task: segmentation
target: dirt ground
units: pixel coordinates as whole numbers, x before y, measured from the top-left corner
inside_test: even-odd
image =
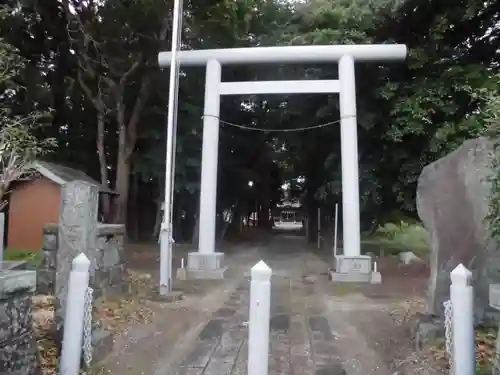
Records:
[[[379,285],[359,285],[358,290],[367,299],[366,303],[371,307],[369,313],[362,310],[349,312],[349,319],[363,335],[368,345],[379,354],[382,361],[387,364],[391,371],[398,371],[402,374],[439,374],[441,365],[425,352],[419,352],[415,350],[414,329],[419,316],[425,313],[427,308],[425,297],[429,272],[427,265],[423,263],[415,263],[408,265],[403,265],[393,258],[377,259],[383,278],[383,283]]]
[[[103,301],[98,315],[116,334],[112,353],[102,366],[92,369],[92,374],[114,373],[123,375],[144,374],[173,375],[178,362],[190,349],[201,331],[210,320],[215,311],[226,303],[244,279],[252,265],[263,257],[269,258],[274,270],[284,273],[295,272],[302,279],[293,281],[299,287],[304,299],[297,301],[297,306],[304,304],[311,307],[310,314],[318,309],[329,318],[332,329],[344,338],[338,350],[344,358],[350,355],[348,348],[359,352],[355,359],[385,370],[373,373],[387,374],[398,371],[402,374],[438,374],[433,368],[435,364],[426,353],[417,353],[414,349],[412,330],[415,318],[426,309],[424,298],[429,271],[426,265],[417,263],[405,266],[390,258],[376,260],[384,279],[381,285],[332,284],[328,280],[326,272],[330,263],[325,254],[314,254],[306,248],[301,239],[283,244],[284,250],[272,255],[281,245],[275,243],[274,248],[265,250],[264,242],[237,246],[233,244],[225,244],[222,250],[228,254],[229,272],[225,280],[175,282],[174,288],[183,289],[184,299],[175,303],[154,302],[149,298],[158,282],[158,261],[159,249],[157,245],[135,245],[127,247],[126,254],[132,282],[134,286],[133,293],[120,301]],[[174,254],[174,268],[179,267],[182,258],[186,259],[188,252],[193,250],[192,246],[181,245],[176,247]],[[50,319],[41,307],[35,307],[35,315],[46,321]],[[302,247],[291,257],[285,253],[291,247]],[[50,364],[46,364],[45,375],[54,373]],[[346,375],[357,374],[346,369]]]
[[[413,334],[416,322],[421,314],[425,313],[427,308],[425,297],[430,269],[425,262],[416,262],[406,265],[400,263],[396,257],[374,258],[383,279],[382,284],[336,284],[332,289],[330,294],[341,298],[344,304],[352,303],[355,307],[351,308],[339,318],[348,321],[363,338],[366,343],[386,366],[388,370],[402,374],[439,374],[441,366],[428,352],[416,352]],[[330,252],[313,250],[326,264],[332,264]]]

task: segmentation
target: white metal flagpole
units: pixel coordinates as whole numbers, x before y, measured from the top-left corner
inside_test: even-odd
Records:
[[[338,203],[335,204],[335,209],[334,228],[334,243],[333,250],[334,262],[337,255],[337,235],[338,217]]]
[[[172,32],[172,42],[169,87],[169,92],[167,122],[166,156],[165,177],[164,208],[164,214],[161,228],[160,245],[161,243],[160,264],[160,295],[165,295],[171,292],[172,288],[172,259],[173,237],[172,232],[173,198],[175,171],[175,160],[176,138],[178,103],[179,69],[178,52],[180,49],[182,28],[183,0],[174,0],[174,6]]]

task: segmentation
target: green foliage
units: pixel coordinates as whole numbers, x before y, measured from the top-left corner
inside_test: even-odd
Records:
[[[27,115],[23,114],[16,114],[7,104],[7,98],[12,95],[21,88],[15,80],[21,73],[25,67],[27,62],[20,54],[19,50],[0,37],[0,89],[3,93],[0,97],[0,158],[4,159],[14,153],[22,159],[26,161],[43,154],[55,146],[56,142],[55,138],[50,138],[43,140],[39,140],[34,134],[34,130],[39,120],[50,115],[39,111],[32,112]],[[5,19],[7,12],[7,8],[0,8],[0,19]],[[2,160],[2,167],[6,166],[5,160]]]
[[[491,375],[492,371],[492,370],[491,366],[482,366],[478,364],[476,366],[476,370],[475,374],[478,375]]]
[[[9,82],[14,76],[18,75],[23,68],[25,62],[23,58],[19,55],[18,50],[11,45],[6,43],[4,39],[0,38],[0,86],[6,86],[11,82]]]
[[[492,146],[492,151],[490,165],[491,174],[487,178],[490,185],[489,206],[489,210],[485,220],[488,226],[490,234],[495,241],[500,245],[500,96],[497,89],[482,89],[472,94],[477,98],[485,103],[482,112],[475,115],[475,120],[482,124],[484,128],[484,134],[490,139]],[[500,87],[500,74],[492,80]]]
[[[407,62],[356,65],[361,207],[363,229],[375,228],[388,221],[400,221],[390,217],[393,210],[415,217],[415,190],[422,167],[454,149],[465,140],[484,133],[483,108],[485,101],[476,94],[497,84],[490,78],[498,72],[499,29],[490,27],[500,18],[495,2],[475,0],[450,4],[439,0],[354,0],[293,2],[278,0],[204,0],[185,3],[183,49],[226,48],[265,45],[377,43],[404,43],[410,48]],[[15,10],[0,20],[0,84],[3,91],[0,125],[10,143],[28,150],[27,156],[43,152],[48,144],[38,143],[40,139],[58,139],[58,147],[50,156],[54,161],[79,167],[98,179],[102,170],[96,152],[96,107],[79,82],[78,71],[85,73],[84,81],[93,94],[100,94],[105,105],[104,152],[110,181],[116,180],[116,166],[120,153],[116,115],[118,106],[116,92],[123,100],[120,106],[125,120],[131,119],[144,77],[149,78],[149,93],[143,104],[137,131],[128,131],[126,141],[136,138],[130,159],[135,191],[130,203],[138,211],[131,215],[131,221],[151,223],[151,202],[162,201],[165,152],[165,122],[169,72],[157,69],[156,52],[170,49],[170,2],[147,0],[92,2],[45,0],[41,2],[6,0]],[[292,180],[300,175],[305,177],[305,184],[296,184],[294,194],[313,210],[316,204],[330,205],[341,200],[340,126],[307,132],[278,134],[241,131],[220,125],[218,207],[220,211],[237,204],[243,212],[258,201],[272,203],[279,199],[281,180]],[[205,69],[182,68],[178,116],[175,199],[177,220],[184,214],[186,226],[194,226],[199,194],[203,101]],[[297,128],[339,120],[338,96],[286,95],[282,96],[224,97],[221,103],[221,120],[263,128]],[[335,79],[338,73],[335,63],[280,66],[230,66],[223,69],[224,81],[249,81],[259,79]],[[129,76],[119,92],[111,82],[118,83],[137,60],[142,65]],[[79,19],[68,20],[63,4],[72,4]],[[81,71],[82,51],[89,57]],[[247,180],[255,181],[255,188],[248,189]]]
[[[402,220],[398,222],[390,222],[378,227],[375,232],[363,238],[362,243],[362,247],[365,252],[373,252],[379,255],[382,251],[386,255],[395,255],[401,252],[407,251],[411,251],[421,258],[425,258],[428,253],[428,234],[421,224],[413,222],[413,220],[407,221]]]
[[[4,198],[8,191],[10,184],[31,170],[29,162],[36,157],[45,153],[55,146],[56,142],[54,138],[49,138],[41,140],[33,133],[38,121],[44,116],[38,110],[27,114],[15,114],[5,103],[8,96],[20,88],[13,81],[18,74],[23,70],[25,62],[17,50],[0,38],[0,88],[5,91],[0,97],[0,210],[4,208],[6,204]]]

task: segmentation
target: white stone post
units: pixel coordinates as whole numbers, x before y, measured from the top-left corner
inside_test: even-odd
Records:
[[[340,58],[338,67],[340,88],[339,96],[340,112],[341,148],[342,182],[343,247],[343,254],[346,256],[360,256],[360,250],[359,191],[358,164],[357,123],[356,114],[356,101],[355,78],[354,60],[352,56],[345,55]]]
[[[221,64],[216,60],[209,60],[206,66],[206,77],[203,128],[202,159],[200,203],[199,247],[199,253],[211,254],[215,252],[216,209],[217,182],[218,160],[219,136],[219,125],[220,103],[219,87],[221,82]]]
[[[4,260],[4,242],[5,224],[5,214],[6,213],[0,212],[0,262]]]
[[[464,265],[460,264],[451,272],[450,298],[452,307],[452,330],[453,352],[452,356],[453,364],[453,375],[475,375],[475,345],[474,322],[474,305],[473,288],[471,284],[472,274]]]
[[[270,313],[271,285],[270,281],[272,274],[272,270],[261,259],[251,270],[250,304],[249,319],[248,360],[247,375],[268,375],[268,369],[269,337]]]
[[[80,253],[72,262],[72,268],[69,277],[68,289],[64,323],[62,349],[60,363],[60,375],[78,375],[80,372],[83,336],[85,305],[85,299],[86,293],[89,283],[89,275],[90,261],[84,253]]]

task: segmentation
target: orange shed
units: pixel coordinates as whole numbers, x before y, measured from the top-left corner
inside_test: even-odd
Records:
[[[113,191],[97,182],[82,171],[57,164],[39,161],[34,164],[36,172],[33,179],[18,182],[13,186],[9,196],[8,214],[7,223],[8,227],[7,238],[7,246],[12,249],[25,250],[39,250],[43,243],[43,228],[45,224],[58,222],[60,207],[60,200],[61,186],[69,181],[82,180],[97,185],[102,193],[114,193]]]

